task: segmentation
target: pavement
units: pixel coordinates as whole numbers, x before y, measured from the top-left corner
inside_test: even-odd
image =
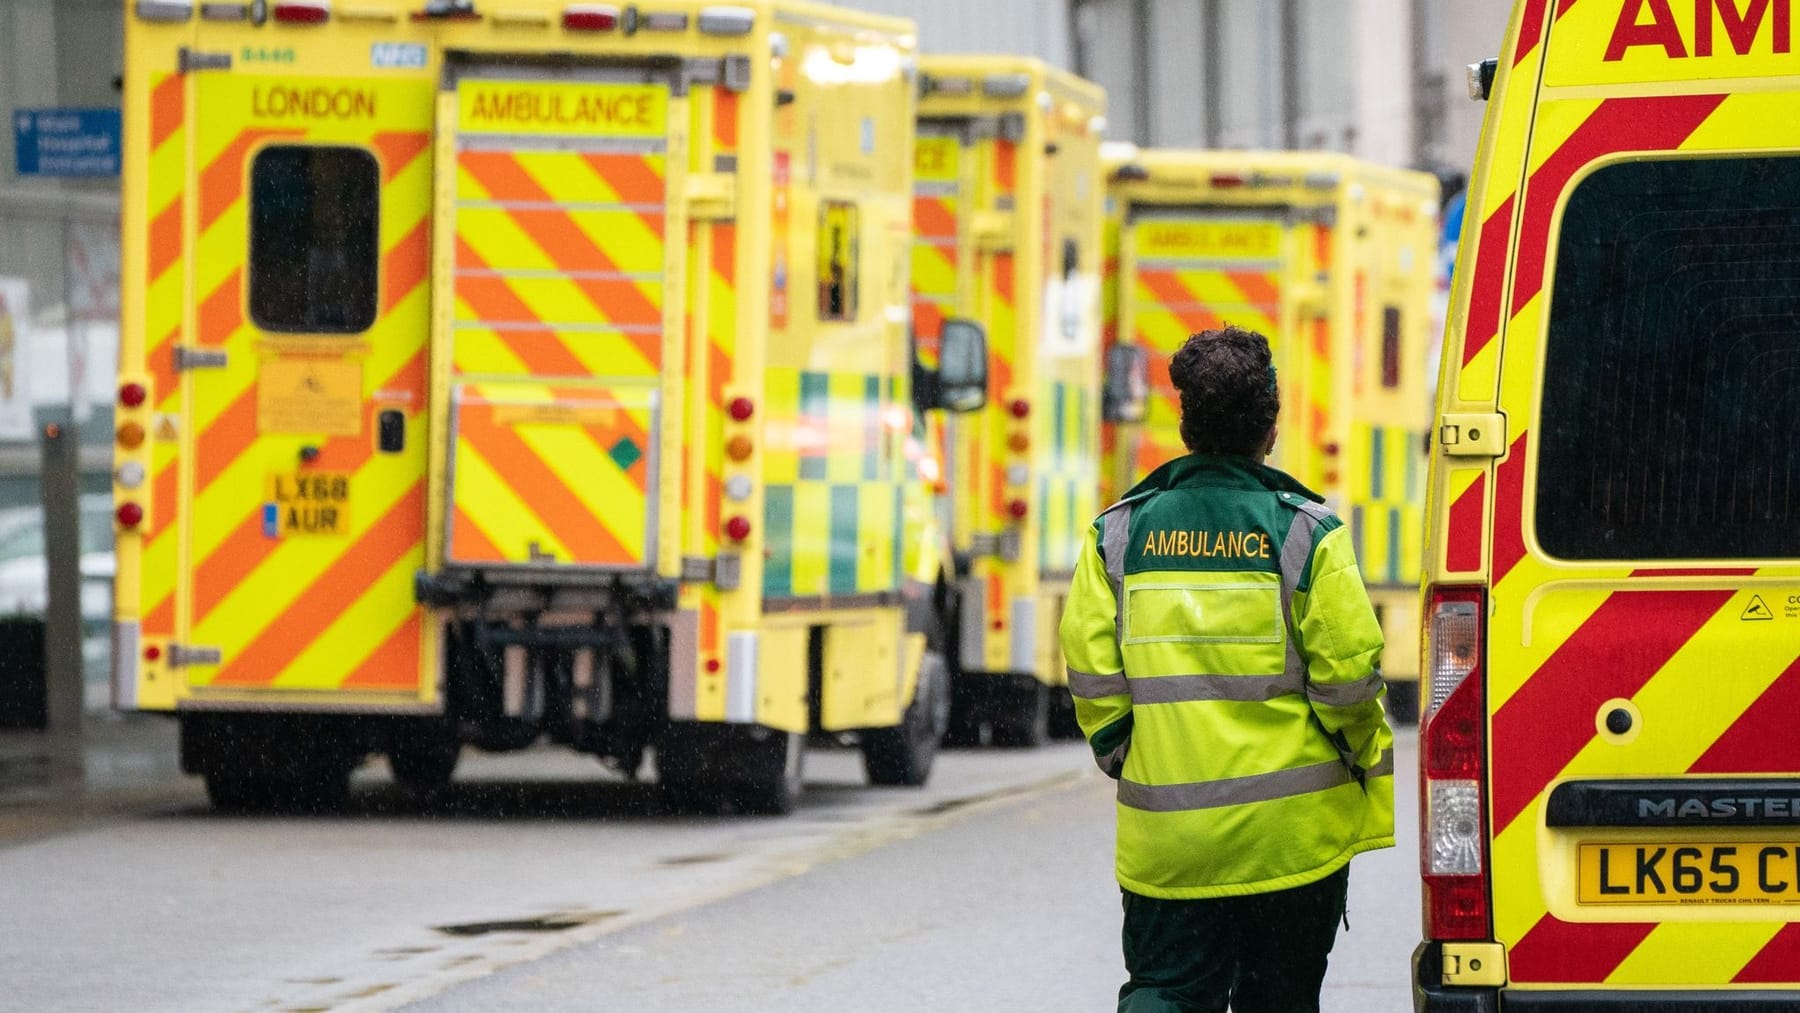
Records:
[[[93,819],[135,811],[147,805],[200,792],[200,781],[180,773],[176,723],[163,715],[88,711],[82,730],[79,769],[55,763],[51,736],[38,732],[0,731],[0,843],[54,833]]]

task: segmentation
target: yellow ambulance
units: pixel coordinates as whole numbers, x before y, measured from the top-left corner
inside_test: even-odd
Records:
[[[989,382],[985,403],[942,418],[924,436],[940,469],[938,510],[951,539],[955,570],[943,596],[956,621],[947,638],[953,688],[949,742],[973,745],[986,730],[997,745],[1034,746],[1054,727],[1073,735],[1073,712],[1056,633],[1083,528],[1099,510],[1096,492],[1100,403],[1099,287],[1103,181],[1099,155],[1105,100],[1100,87],[1035,60],[1003,55],[923,58],[915,171],[912,318],[922,362],[936,362],[946,334],[976,334],[986,345]]]
[[[1421,732],[1425,938],[1415,957],[1419,1010],[1747,1011],[1800,1009],[1800,601],[1800,115],[1791,11],[1785,1],[1524,0],[1495,59],[1472,68],[1472,91],[1489,102],[1457,268],[1433,440],[1425,602],[1430,699]]]
[[[223,805],[334,798],[367,753],[385,753],[404,782],[445,783],[464,744],[500,751],[550,739],[636,773],[648,750],[674,798],[780,812],[795,804],[806,735],[859,736],[873,782],[922,784],[944,725],[949,690],[941,656],[927,649],[928,586],[938,564],[928,516],[903,509],[919,485],[904,449],[915,405],[906,315],[916,75],[912,24],[801,2],[594,4],[539,0],[257,0],[240,3],[140,0],[127,4],[124,314],[115,477],[118,535],[116,705],[180,717],[182,762]],[[947,398],[986,386],[978,372],[930,377]],[[981,365],[950,347],[947,362]]]
[[[1102,495],[1110,503],[1161,463],[1186,453],[1179,434],[1179,396],[1168,377],[1168,359],[1191,334],[1229,323],[1263,333],[1271,342],[1282,391],[1280,433],[1271,462],[1321,494],[1348,525],[1389,645],[1382,662],[1392,712],[1408,720],[1416,712],[1418,599],[1425,463],[1423,438],[1429,411],[1427,360],[1436,336],[1428,334],[1438,206],[1438,185],[1432,176],[1322,152],[1183,151],[1109,146],[1104,316],[1108,361],[1108,419],[1103,431]],[[1137,380],[1134,348],[1148,363],[1149,402],[1141,420],[1130,409]]]

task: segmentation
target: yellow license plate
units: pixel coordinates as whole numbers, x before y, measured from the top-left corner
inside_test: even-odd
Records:
[[[270,473],[262,519],[265,536],[272,538],[295,536],[344,536],[350,534],[350,472],[303,472]]]
[[[1584,904],[1720,904],[1727,905],[1800,904],[1800,844],[1776,842],[1736,842],[1708,844],[1652,843],[1582,845],[1579,850],[1579,901]]]

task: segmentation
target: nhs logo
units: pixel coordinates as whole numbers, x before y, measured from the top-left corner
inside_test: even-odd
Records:
[[[378,42],[371,45],[371,65],[379,69],[423,69],[427,63],[427,48],[421,44],[386,42]]]

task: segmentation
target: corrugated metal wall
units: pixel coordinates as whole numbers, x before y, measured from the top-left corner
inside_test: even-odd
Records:
[[[921,49],[934,53],[1005,52],[1036,56],[1063,68],[1073,65],[1069,40],[1069,7],[1066,0],[835,0],[845,6],[873,12],[910,17],[919,25]]]

